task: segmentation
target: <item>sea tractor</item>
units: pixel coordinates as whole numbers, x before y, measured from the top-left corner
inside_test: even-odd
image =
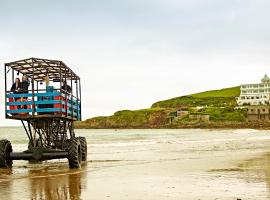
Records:
[[[22,152],[13,152],[11,142],[5,139],[0,140],[0,168],[11,168],[14,160],[42,161],[54,159],[62,159],[67,158],[69,163],[69,168],[80,168],[82,162],[87,160],[87,143],[85,137],[76,137],[74,130],[74,121],[81,121],[81,82],[80,77],[75,74],[63,61],[35,58],[27,59],[16,61],[5,64],[5,119],[20,120],[28,138],[28,149]],[[10,89],[17,80],[17,89]],[[28,86],[22,90],[23,84]]]

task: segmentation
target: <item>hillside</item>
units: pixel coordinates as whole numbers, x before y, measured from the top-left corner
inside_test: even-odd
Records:
[[[198,93],[185,96],[178,97],[154,103],[151,107],[153,108],[157,107],[166,108],[178,108],[200,106],[213,106],[217,107],[228,106],[235,106],[236,104],[235,97],[239,96],[240,94],[240,88],[239,86],[237,87],[227,88],[219,90],[215,90]]]
[[[230,122],[230,124],[233,122],[242,123],[246,121],[244,110],[235,110],[236,102],[235,97],[239,96],[240,92],[240,87],[233,87],[219,90],[215,90],[198,93],[174,98],[154,103],[149,109],[135,110],[134,111],[128,110],[118,111],[111,116],[95,117],[75,124],[77,128],[170,128],[172,125],[168,126],[168,122],[167,118],[170,112],[172,112],[178,109],[186,109],[192,114],[198,114],[209,115],[210,117],[211,127],[216,125],[212,123],[219,123],[219,127],[223,123]],[[195,124],[201,122],[195,121],[191,121],[187,118],[184,118],[173,124],[173,128],[195,126]],[[195,109],[198,107],[205,107],[202,109]]]
[[[199,98],[210,97],[236,97],[240,95],[240,87],[238,86],[236,87],[226,88],[219,90],[215,90],[203,92],[195,94],[190,95],[193,97]]]
[[[163,125],[165,121],[166,122],[167,115],[168,113],[166,109],[158,108],[149,108],[151,109],[133,110],[134,111],[126,110],[119,111],[115,113],[114,114],[114,115],[106,117],[96,117],[89,119],[86,120],[82,122],[78,122],[75,124],[77,128],[159,128],[162,123]]]

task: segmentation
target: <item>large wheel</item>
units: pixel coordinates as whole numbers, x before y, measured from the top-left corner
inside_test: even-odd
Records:
[[[64,151],[68,151],[69,149],[70,143],[70,139],[65,140],[63,142],[63,146],[62,147]]]
[[[11,168],[13,163],[13,162],[10,158],[10,154],[13,150],[12,151],[12,146],[10,142],[11,141],[5,140],[0,140],[0,168]]]
[[[76,138],[72,138],[69,140],[68,155],[69,167],[72,168],[80,168],[81,164],[82,157],[81,146],[80,141]]]
[[[82,159],[82,161],[87,161],[87,142],[85,137],[78,137],[79,140],[81,145]]]

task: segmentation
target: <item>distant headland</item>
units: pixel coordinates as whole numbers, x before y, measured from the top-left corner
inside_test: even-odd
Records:
[[[138,110],[125,110],[119,111],[110,116],[104,116],[91,118],[75,124],[76,128],[91,128],[95,129],[110,128],[119,129],[138,128],[245,128],[268,129],[270,126],[270,111],[269,107],[270,99],[270,80],[266,74],[258,84],[247,84],[239,86],[217,90],[208,91],[189,95],[172,98],[154,103],[150,108]]]

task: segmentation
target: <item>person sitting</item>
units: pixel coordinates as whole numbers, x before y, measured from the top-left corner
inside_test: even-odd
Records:
[[[66,81],[63,81],[63,85],[62,85],[61,89],[67,91],[65,92],[71,93],[72,89],[67,83]]]

